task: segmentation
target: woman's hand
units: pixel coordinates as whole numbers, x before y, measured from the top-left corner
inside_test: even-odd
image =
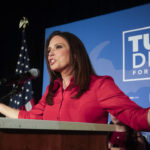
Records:
[[[0,103],[0,113],[9,118],[16,118],[17,119],[18,118],[19,110],[17,109],[12,108],[2,103]]]

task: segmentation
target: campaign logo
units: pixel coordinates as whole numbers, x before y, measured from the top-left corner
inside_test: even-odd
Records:
[[[123,34],[123,81],[129,81],[146,80],[150,80],[150,26],[142,28],[140,28],[132,30],[124,31]]]

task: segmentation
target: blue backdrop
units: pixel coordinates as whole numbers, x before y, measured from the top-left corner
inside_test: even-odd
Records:
[[[147,107],[150,106],[150,52],[149,54],[150,48],[150,4],[144,5],[109,14],[95,17],[74,22],[66,24],[48,28],[46,28],[45,33],[45,39],[47,39],[48,35],[55,30],[68,31],[73,33],[79,37],[83,42],[85,46],[90,57],[92,63],[98,75],[111,75],[114,79],[118,86],[135,102],[143,107]],[[45,59],[44,60],[43,85],[43,94],[49,82],[49,79],[46,66]]]

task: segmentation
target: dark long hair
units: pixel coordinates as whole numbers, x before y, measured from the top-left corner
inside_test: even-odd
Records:
[[[79,38],[73,34],[68,32],[54,31],[48,38],[46,42],[46,59],[47,67],[50,78],[50,85],[47,97],[46,96],[46,100],[49,105],[53,105],[53,97],[57,89],[54,89],[54,82],[57,78],[61,78],[61,76],[59,72],[52,71],[50,68],[50,66],[48,60],[48,51],[47,51],[49,43],[54,36],[60,36],[65,39],[68,43],[70,47],[70,65],[71,65],[74,72],[74,82],[73,86],[78,86],[79,88],[79,90],[75,96],[74,94],[74,98],[78,98],[79,97],[89,88],[90,80],[90,76],[91,74],[95,74],[95,72],[92,66],[88,55],[86,51],[85,47]]]

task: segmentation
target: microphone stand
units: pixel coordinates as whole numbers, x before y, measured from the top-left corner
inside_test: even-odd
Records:
[[[2,102],[6,101],[6,97],[7,98],[14,95],[15,94],[21,91],[20,90],[20,89],[22,85],[18,84],[14,87],[13,88],[8,94],[7,94],[1,97],[0,98],[0,102]],[[18,83],[19,83],[19,82],[18,81]]]
[[[7,94],[1,97],[0,98],[0,102],[4,103],[7,99],[8,98],[11,96],[12,96],[20,91],[20,87],[22,86],[19,86],[19,83],[17,86],[13,87],[11,91]],[[0,117],[6,117],[4,115],[0,113]]]

